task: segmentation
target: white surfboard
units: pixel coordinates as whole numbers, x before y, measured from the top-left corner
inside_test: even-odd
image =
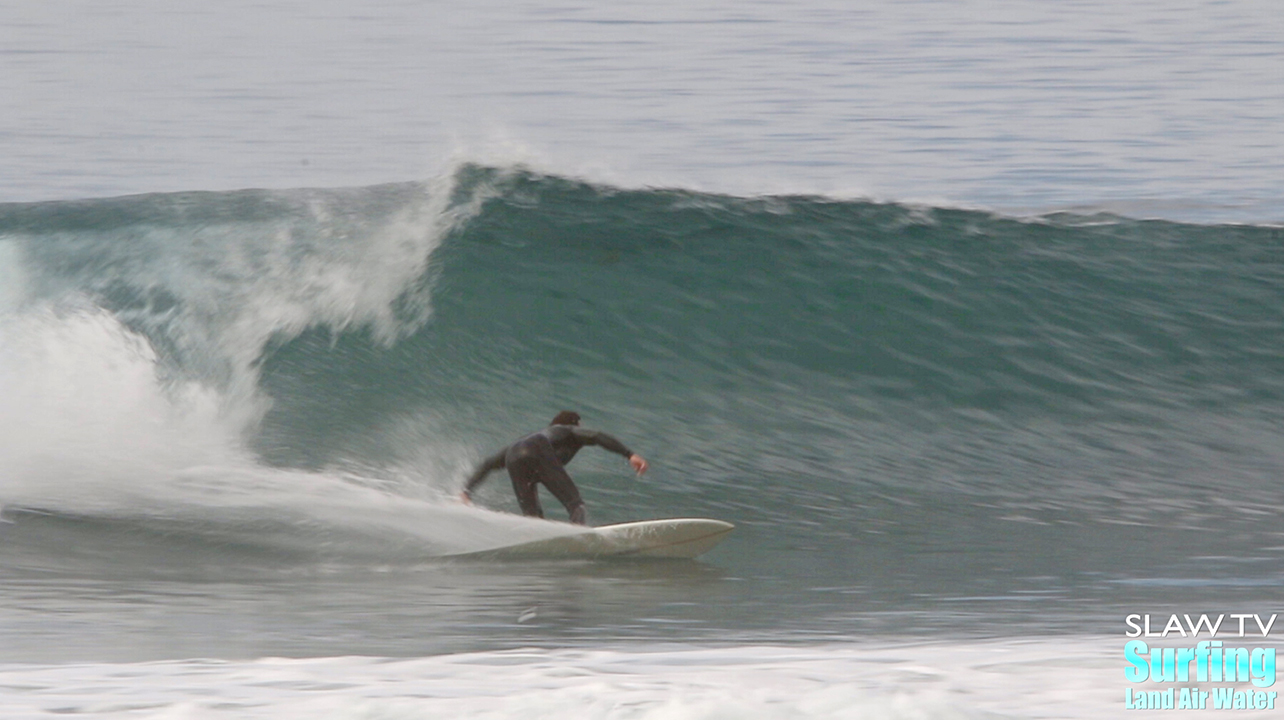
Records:
[[[606,525],[554,537],[458,555],[453,557],[531,558],[587,558],[623,556],[653,558],[693,558],[713,548],[734,528],[733,524],[719,520],[699,518],[673,518]]]

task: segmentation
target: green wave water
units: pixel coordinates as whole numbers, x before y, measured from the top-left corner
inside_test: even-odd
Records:
[[[319,466],[356,457],[368,462],[406,451],[380,439],[390,423],[420,417],[436,437],[493,447],[567,406],[652,452],[686,489],[707,493],[709,501],[775,507],[783,520],[807,520],[791,504],[826,506],[865,491],[957,492],[1041,502],[1216,492],[1272,495],[1281,459],[1272,438],[1284,395],[1284,259],[1278,227],[1191,225],[1100,216],[1012,219],[976,211],[803,197],[733,198],[673,190],[620,190],[527,173],[468,167],[458,178],[456,202],[479,202],[473,215],[446,234],[432,256],[432,318],[392,344],[375,342],[368,333],[319,328],[275,345],[264,357],[261,387],[275,400],[259,442],[265,456],[281,464]]]

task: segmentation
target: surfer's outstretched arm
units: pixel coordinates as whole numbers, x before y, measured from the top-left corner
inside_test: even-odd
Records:
[[[623,443],[616,438],[604,432],[586,429],[574,426],[571,431],[577,439],[585,445],[595,445],[625,457],[638,475],[644,474],[649,466],[646,460],[626,447]]]
[[[504,448],[494,455],[488,458],[477,467],[467,481],[461,495],[461,499],[466,503],[471,503],[471,492],[483,482],[491,472],[504,468],[506,463],[505,459],[508,448]]]

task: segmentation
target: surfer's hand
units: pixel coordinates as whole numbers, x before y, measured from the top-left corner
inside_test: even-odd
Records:
[[[629,459],[629,462],[632,467],[639,476],[643,475],[647,470],[649,466],[648,462],[641,456],[637,454],[633,454]]]
[[[466,491],[461,492],[459,497],[461,502],[466,505],[472,505],[470,494]]]

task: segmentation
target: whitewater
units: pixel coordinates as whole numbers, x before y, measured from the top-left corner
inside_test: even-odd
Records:
[[[1124,647],[1142,616],[1149,646],[1277,648],[1284,541],[1284,271],[1279,14],[1268,1],[1048,5],[1034,2],[577,5],[349,2],[146,5],[119,1],[0,7],[0,275],[0,718],[598,718],[620,720],[1167,717],[1172,712],[1128,709],[1144,693],[1273,691],[1248,682],[1130,681]],[[612,455],[587,448],[570,466],[594,524],[679,516],[721,518],[738,528],[698,561],[468,560],[450,556],[577,531],[569,524],[521,518],[505,478],[494,476],[467,507],[455,499],[474,463],[568,408],[652,461],[643,479]],[[1273,711],[1210,708],[1194,716],[1273,716]],[[1226,618],[1217,636],[1192,630],[1203,616]]]

